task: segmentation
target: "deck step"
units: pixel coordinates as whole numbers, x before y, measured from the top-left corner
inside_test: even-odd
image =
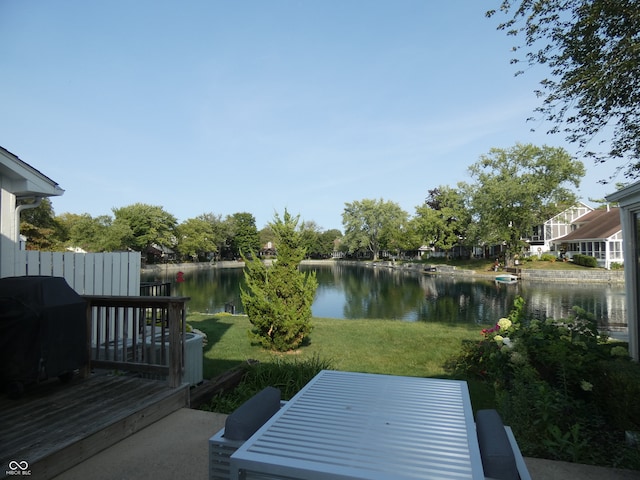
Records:
[[[75,382],[70,385],[59,385],[29,392],[18,401],[0,397],[0,444],[3,448],[0,454],[0,478],[9,471],[9,462],[27,462],[34,478],[50,479],[55,476],[179,409],[188,405],[189,387],[169,388],[166,382],[144,379],[132,376],[95,375],[88,379]]]

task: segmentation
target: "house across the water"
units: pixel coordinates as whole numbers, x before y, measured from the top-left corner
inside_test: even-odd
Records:
[[[624,261],[622,227],[619,207],[594,210],[579,217],[572,223],[573,229],[570,233],[551,242],[553,250],[570,259],[577,254],[585,255],[597,258],[598,266],[608,269],[614,264],[622,265]]]

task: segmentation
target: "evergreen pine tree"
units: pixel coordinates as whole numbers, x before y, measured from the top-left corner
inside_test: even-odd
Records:
[[[311,308],[317,287],[315,272],[305,274],[299,270],[299,265],[305,254],[305,249],[301,244],[301,234],[297,228],[299,216],[292,217],[286,209],[282,219],[276,214],[270,226],[274,232],[277,257],[272,266],[268,267],[254,254],[251,259],[245,258],[245,271],[246,289],[241,289],[241,298],[245,310],[253,327],[249,334],[251,339],[268,348],[279,351],[286,351],[298,348],[312,330],[311,317],[312,313]]]

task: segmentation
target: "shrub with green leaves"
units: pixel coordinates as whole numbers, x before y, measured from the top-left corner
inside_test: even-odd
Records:
[[[332,361],[315,356],[306,360],[293,359],[287,360],[279,359],[272,363],[259,363],[247,364],[244,368],[246,370],[240,383],[234,390],[216,395],[210,402],[200,409],[222,413],[231,413],[251,397],[266,387],[270,386],[280,389],[283,400],[289,400],[322,370],[332,369]]]
[[[481,332],[483,339],[476,342],[472,341],[464,341],[461,353],[449,361],[448,368],[462,375],[469,374],[491,381],[506,382],[512,375],[512,366],[507,358],[514,337],[521,327],[521,323],[524,317],[524,299],[519,296],[514,299],[514,305],[508,316],[500,319],[492,328],[483,328]]]
[[[621,344],[609,342],[607,337],[598,333],[594,316],[575,306],[570,318],[561,320],[522,319],[523,301],[518,297],[510,316],[499,320],[494,327],[482,330],[483,340],[464,344],[462,351],[451,363],[457,374],[482,378],[495,388],[496,403],[505,423],[511,425],[521,448],[525,455],[585,463],[640,468],[640,451],[624,445],[624,430],[640,430],[640,404],[636,401],[640,394],[640,365],[629,360],[628,352]]]
[[[298,217],[292,217],[286,210],[282,219],[276,214],[274,222],[270,224],[275,237],[277,257],[272,266],[266,266],[255,254],[251,260],[246,258],[245,277],[247,288],[241,290],[241,298],[246,314],[254,327],[249,333],[250,338],[267,348],[279,351],[286,351],[298,348],[312,330],[311,320],[312,312],[311,308],[317,287],[315,272],[304,273],[299,270],[299,265],[305,254],[305,250],[302,246],[300,233],[297,229]]]
[[[572,258],[573,263],[579,265],[588,267],[592,267],[594,268],[598,266],[597,260],[595,257],[581,254],[574,254]]]

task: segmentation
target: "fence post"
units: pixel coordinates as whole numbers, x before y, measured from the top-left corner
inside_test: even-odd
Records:
[[[92,313],[92,303],[85,298],[86,306],[86,354],[87,356],[85,365],[80,369],[80,374],[81,378],[86,379],[90,377],[91,373],[91,365],[93,352],[92,351],[92,330],[93,332],[92,323],[93,316]],[[97,347],[96,351],[100,349]]]
[[[179,387],[182,383],[184,362],[183,353],[183,344],[185,336],[185,326],[183,317],[184,305],[184,301],[170,301],[168,307],[169,346],[169,372],[168,381],[171,388]]]

